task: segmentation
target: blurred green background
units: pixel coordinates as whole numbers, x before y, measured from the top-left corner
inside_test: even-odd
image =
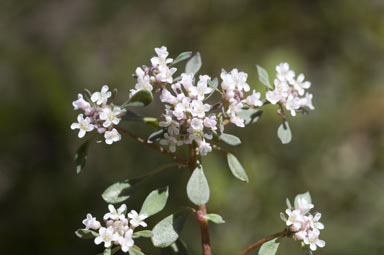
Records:
[[[203,161],[212,192],[208,211],[222,214],[227,224],[210,226],[214,255],[233,255],[261,237],[283,230],[284,224],[279,217],[279,212],[285,210],[285,197],[293,199],[296,194],[310,190],[317,210],[323,213],[322,221],[326,227],[321,236],[328,244],[315,254],[384,254],[384,117],[384,4],[383,0],[295,1],[217,0],[181,1],[174,0],[157,1],[99,0],[7,1],[0,2],[0,129],[1,137],[0,170],[0,254],[95,254],[103,250],[90,240],[79,240],[74,234],[88,211],[100,218],[108,210],[100,195],[111,183],[148,172],[169,160],[126,137],[114,146],[92,144],[87,167],[80,175],[76,175],[73,160],[74,152],[81,142],[69,127],[76,117],[71,104],[83,87],[95,91],[105,83],[120,90],[115,102],[123,103],[135,82],[131,76],[137,66],[148,63],[155,47],[167,45],[172,57],[185,50],[201,51],[203,60],[202,72],[218,77],[221,68],[230,69],[236,67],[249,74],[249,83],[260,91],[265,90],[257,80],[255,63],[274,73],[274,65],[287,60],[296,72],[303,72],[311,82],[316,110],[309,115],[289,119],[294,141],[282,146],[275,133],[280,122],[273,106],[268,107],[262,119],[256,124],[240,130],[234,128],[230,130],[244,141],[242,145],[231,149],[241,160],[249,175],[250,183],[245,184],[232,177],[221,154],[212,152]],[[156,187],[170,185],[170,200],[165,210],[148,221],[151,226],[183,205],[190,205],[184,189],[190,173],[181,169],[170,169],[151,180],[127,202],[129,208],[138,210],[145,196]],[[191,216],[182,235],[193,254],[200,254],[199,228]],[[278,254],[301,254],[299,242],[284,240]],[[124,123],[125,127],[145,136],[153,130],[138,124]],[[148,254],[160,254],[159,249],[152,249],[149,241],[138,242]],[[155,104],[144,111],[153,116],[157,113]]]

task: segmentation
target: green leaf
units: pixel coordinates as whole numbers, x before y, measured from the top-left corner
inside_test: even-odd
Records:
[[[275,255],[279,246],[280,243],[277,240],[277,238],[274,239],[265,243],[261,246],[259,251],[258,254],[261,255]]]
[[[263,68],[261,66],[257,65],[257,68],[259,79],[260,82],[269,88],[272,89],[271,82],[270,84],[269,77],[267,71]]]
[[[218,214],[208,214],[204,216],[208,221],[211,221],[217,224],[221,224],[226,222],[221,218],[223,217]]]
[[[128,199],[133,192],[135,192],[137,188],[139,183],[140,183],[144,180],[146,176],[141,176],[143,177],[139,177],[131,179],[127,179],[121,182],[118,182],[110,186],[103,192],[102,197],[107,203],[115,204],[116,203],[120,203]]]
[[[179,54],[174,60],[172,63],[175,64],[183,61],[191,57],[192,56],[192,52],[188,51],[189,52],[184,52]]]
[[[281,212],[280,214],[280,218],[285,222],[287,221],[287,218],[285,214]]]
[[[202,166],[197,166],[199,167],[196,167],[191,176],[188,182],[187,187],[187,194],[190,201],[197,205],[202,205],[207,203],[209,199],[210,193],[209,186],[206,178],[204,174]]]
[[[190,73],[196,74],[198,72],[202,65],[201,57],[199,52],[198,52],[187,62],[185,70],[185,73],[189,74]]]
[[[287,198],[286,199],[286,204],[288,209],[291,209],[292,207],[290,200]]]
[[[83,229],[78,229],[75,233],[77,237],[84,239],[91,239],[96,237],[100,235],[96,232],[91,230]]]
[[[299,207],[298,202],[299,198],[304,199],[308,201],[308,203],[312,203],[311,197],[309,192],[307,190],[307,192],[300,194],[298,194],[295,198],[294,203],[295,209],[298,209]]]
[[[133,238],[143,237],[146,238],[151,238],[153,235],[152,231],[148,230],[141,230],[143,231],[134,232],[133,234]]]
[[[145,255],[144,253],[133,247],[130,247],[129,250],[129,255]]]
[[[146,90],[139,90],[129,99],[126,105],[126,106],[141,107],[148,105],[152,102],[153,98],[152,94],[150,91]]]
[[[219,137],[219,139],[228,144],[234,146],[240,145],[241,144],[241,140],[236,136],[230,134],[222,133]]]
[[[125,115],[122,115],[121,119],[125,121],[139,121],[143,120],[143,117],[140,115],[128,110],[126,110],[124,114]]]
[[[227,153],[227,159],[229,167],[231,171],[234,176],[242,181],[249,182],[248,177],[244,169],[239,161],[233,154],[229,153]]]
[[[168,187],[163,188],[159,189],[153,191],[148,195],[143,204],[141,209],[140,214],[147,214],[148,217],[153,215],[159,212],[165,207],[168,197],[169,193],[168,191]]]
[[[159,123],[157,119],[158,118],[150,117],[143,117],[143,119],[142,120],[149,125],[150,125],[156,128],[160,128]]]
[[[237,115],[244,120],[245,125],[247,125],[255,123],[259,120],[263,112],[264,111],[253,108],[250,108],[248,109],[244,109],[240,111]]]
[[[147,140],[147,141],[151,142],[155,142],[161,140],[159,139],[163,138],[164,134],[166,130],[164,129],[160,129],[156,131],[151,134],[150,135]]]
[[[212,79],[214,80],[209,80],[208,82],[208,86],[214,90],[217,89],[218,85],[218,79],[216,78]]]
[[[278,129],[277,133],[279,138],[283,144],[286,144],[290,142],[292,138],[292,136],[291,131],[289,127],[288,122],[284,122],[286,123],[281,124]]]
[[[80,146],[77,151],[75,155],[75,159],[76,171],[78,175],[84,167],[86,163],[88,150],[91,139],[89,139]]]
[[[179,237],[179,235],[184,225],[186,219],[189,214],[191,210],[187,209],[178,212],[167,217],[162,220],[154,227],[152,231],[153,235],[152,237],[152,241],[155,247],[159,247],[164,248],[169,246],[173,244]]]

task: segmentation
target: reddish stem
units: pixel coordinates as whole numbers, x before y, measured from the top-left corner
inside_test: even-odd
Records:
[[[237,255],[244,255],[248,253],[254,249],[261,246],[263,244],[276,238],[279,238],[287,236],[288,232],[286,228],[284,231],[274,234],[259,240],[255,242],[245,249],[239,252]]]

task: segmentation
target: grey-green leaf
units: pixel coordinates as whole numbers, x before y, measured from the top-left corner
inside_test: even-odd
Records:
[[[162,137],[163,139],[164,134],[166,130],[164,129],[160,129],[156,131],[151,134],[150,135],[147,140],[149,142],[154,142],[159,141]]]
[[[299,206],[298,202],[299,198],[304,199],[308,201],[308,203],[312,203],[311,197],[309,192],[307,190],[307,192],[300,194],[299,194],[295,197],[294,202],[295,209],[298,209],[299,207]]]
[[[130,247],[129,250],[129,255],[145,255],[144,253],[133,247]]]
[[[280,125],[277,132],[279,138],[283,144],[287,144],[288,143],[292,140],[292,136],[291,131],[289,127],[288,122],[285,122],[285,125],[283,124]]]
[[[91,230],[83,229],[78,229],[75,233],[79,238],[86,239],[91,239],[97,237],[99,234],[96,232]]]
[[[222,215],[221,217],[219,214],[208,214],[204,216],[208,221],[215,222],[213,223],[220,224],[225,223],[224,219],[223,221]]]
[[[201,57],[199,52],[198,52],[187,62],[185,70],[185,73],[189,74],[190,73],[196,74],[200,69],[202,65]]]
[[[208,182],[204,174],[202,166],[198,166],[193,172],[188,182],[187,187],[187,194],[190,201],[197,205],[202,205],[207,203],[209,199],[210,193]]]
[[[91,139],[89,139],[80,146],[77,151],[75,155],[75,159],[76,171],[78,175],[84,167],[86,163],[88,150]]]
[[[159,212],[165,207],[168,197],[169,193],[168,191],[168,187],[163,188],[159,189],[153,191],[148,195],[143,204],[141,209],[140,214],[147,214],[148,217],[153,215]]]
[[[280,243],[279,243],[277,238],[274,239],[265,243],[261,246],[258,254],[261,255],[275,255],[278,249]]]
[[[219,137],[219,139],[228,144],[234,146],[240,145],[241,144],[241,140],[236,136],[230,134],[222,133]]]
[[[272,89],[271,82],[270,84],[269,77],[267,71],[263,68],[261,66],[257,65],[257,68],[259,79],[260,82],[269,88]]]
[[[244,169],[238,159],[231,153],[227,153],[227,159],[229,167],[231,171],[234,176],[242,181],[249,182],[248,177]]]
[[[136,92],[128,101],[126,105],[128,106],[141,107],[145,106],[151,103],[153,99],[152,93],[150,91],[146,90],[143,89]]]
[[[247,125],[255,123],[259,120],[263,112],[264,111],[253,108],[250,108],[248,109],[244,109],[240,111],[237,115],[244,120],[245,125]]]
[[[138,231],[133,233],[133,238],[143,237],[146,238],[151,238],[153,235],[152,231],[148,230],[141,230],[143,231]]]
[[[173,244],[177,240],[182,229],[185,221],[191,210],[183,210],[179,212],[171,215],[165,218],[155,225],[152,231],[153,234],[152,239],[154,246],[164,248],[169,246]]]
[[[174,59],[173,64],[175,64],[183,61],[191,57],[192,56],[192,52],[188,51],[189,52],[183,52],[181,53]]]
[[[145,176],[141,177],[139,177],[131,179],[127,179],[121,182],[118,182],[110,186],[103,192],[102,197],[107,203],[115,204],[116,203],[120,203],[128,199],[132,193],[136,191],[137,188],[139,183],[140,183],[144,180]]]

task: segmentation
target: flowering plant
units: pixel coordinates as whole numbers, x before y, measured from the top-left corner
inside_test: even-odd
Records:
[[[305,80],[302,73],[295,78],[295,73],[286,62],[276,66],[276,74],[272,87],[267,71],[261,67],[257,67],[260,82],[266,86],[265,99],[262,99],[261,93],[251,88],[247,81],[249,75],[235,68],[230,71],[221,70],[220,79],[204,74],[196,76],[202,64],[199,52],[193,56],[191,52],[183,52],[174,59],[170,58],[166,47],[155,48],[156,55],[150,59],[151,65],[138,67],[134,75],[136,82],[135,87],[131,90],[127,101],[120,105],[111,102],[117,90],[111,91],[107,85],[102,86],[101,91],[92,93],[86,90],[73,103],[74,109],[82,111],[70,128],[79,130],[78,137],[83,138],[89,132],[94,132],[109,145],[121,140],[121,134],[125,134],[139,142],[171,158],[174,163],[167,164],[144,176],[116,183],[107,188],[102,196],[108,204],[109,213],[104,215],[105,227],[89,213],[83,223],[86,227],[75,232],[81,238],[93,238],[96,244],[104,244],[105,249],[104,254],[113,254],[119,250],[132,254],[144,254],[143,250],[135,244],[134,239],[141,237],[151,238],[153,245],[160,248],[171,247],[178,251],[177,245],[183,244],[178,239],[185,218],[192,213],[200,225],[203,255],[212,254],[207,222],[224,223],[223,217],[214,213],[207,213],[206,205],[210,197],[208,181],[205,176],[201,159],[214,149],[226,155],[229,168],[234,176],[242,181],[248,182],[248,176],[238,159],[231,153],[226,151],[219,146],[220,141],[236,147],[242,141],[234,135],[224,132],[227,125],[231,124],[241,128],[257,122],[262,114],[262,107],[268,104],[276,105],[278,114],[282,117],[282,123],[276,132],[282,143],[289,143],[292,137],[285,113],[288,110],[292,116],[313,110],[312,95],[306,91],[312,84]],[[186,188],[188,199],[198,207],[184,209],[163,219],[150,230],[135,231],[137,227],[148,227],[144,220],[165,208],[169,193],[167,187],[151,192],[144,202],[140,213],[132,210],[127,214],[127,207],[124,203],[117,210],[112,204],[121,203],[127,199],[126,192],[130,191],[146,178],[152,176],[169,167],[187,168],[192,173]],[[295,208],[289,205],[286,211],[288,218],[282,216],[288,227],[282,232],[259,241],[239,253],[244,254],[261,245],[260,254],[273,254],[277,251],[276,238],[291,237],[308,245],[312,251],[318,247],[322,247],[326,244],[318,238],[323,225],[318,222],[320,214],[310,215],[309,211],[312,207],[310,196],[308,192],[304,195],[298,195],[295,200]],[[119,125],[123,121],[140,121],[157,129],[145,139],[140,137]],[[142,116],[132,111],[136,107],[148,106],[155,96],[161,101],[163,113],[157,118]],[[76,155],[77,172],[79,173],[85,165],[90,138],[79,149]],[[175,65],[187,59],[185,71],[177,76],[177,69]],[[188,146],[188,158],[176,153],[177,147]]]

